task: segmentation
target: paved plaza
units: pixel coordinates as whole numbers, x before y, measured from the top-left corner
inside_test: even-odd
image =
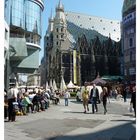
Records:
[[[90,111],[86,114],[83,113],[83,108],[82,103],[78,102],[76,102],[75,98],[70,100],[69,106],[64,106],[64,101],[62,98],[60,104],[56,105],[51,104],[49,110],[48,108],[45,112],[41,112],[33,114],[28,114],[28,116],[17,116],[17,118],[16,122],[5,122],[5,140],[16,140],[14,139],[23,140],[135,140],[136,138],[135,134],[136,130],[136,121],[134,120],[133,113],[130,113],[128,110],[129,105],[129,101],[124,103],[123,100],[116,101],[116,100],[111,99],[109,104],[108,102],[107,106],[108,108],[108,112],[105,116],[103,113],[103,108],[102,104],[98,104],[99,110],[96,114],[92,114],[91,111],[91,104],[90,107]]]

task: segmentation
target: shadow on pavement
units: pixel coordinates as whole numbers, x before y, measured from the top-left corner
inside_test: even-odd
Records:
[[[135,120],[129,120],[131,119],[127,120],[123,120],[120,119],[116,120],[109,120],[111,121],[115,121],[113,122],[117,121],[121,121],[126,122],[124,121],[128,122],[132,122],[135,123],[137,121]]]
[[[73,111],[66,111],[63,113],[79,113],[82,114],[80,113],[85,114],[83,112]]]
[[[123,116],[127,116],[134,117],[133,114],[123,114]]]
[[[107,129],[102,130],[97,132],[82,134],[74,135],[68,135],[67,133],[67,136],[59,136],[43,139],[46,140],[135,140],[136,138],[136,129],[133,125],[133,122],[130,122],[128,123],[114,127]]]
[[[94,114],[99,115],[104,115],[104,113],[102,112],[98,112],[92,113],[91,111],[84,113],[84,110],[83,112],[79,111],[64,111],[64,113],[73,113],[80,114],[78,113],[82,114],[80,113],[85,114],[91,114],[96,115]],[[105,115],[109,114],[111,113],[108,113]]]
[[[82,102],[80,101],[75,101],[73,100],[69,102],[71,102],[77,104],[82,104]]]

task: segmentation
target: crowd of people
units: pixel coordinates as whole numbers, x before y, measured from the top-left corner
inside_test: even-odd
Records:
[[[50,102],[57,105],[60,101],[60,97],[64,97],[64,105],[68,107],[69,103],[70,93],[68,89],[61,93],[58,91],[53,91],[52,88],[46,90],[42,88],[37,87],[31,90],[27,88],[23,88],[19,89],[14,85],[11,85],[10,89],[8,91],[4,90],[4,118],[9,120],[7,121],[15,121],[16,119],[16,115],[26,115],[29,113],[34,113],[44,111],[50,107]],[[123,97],[125,103],[127,100],[127,96],[130,92],[130,90],[127,86],[122,89],[114,88],[110,90],[108,87],[104,86],[102,87],[102,91],[99,96],[99,92],[96,86],[97,85],[93,83],[92,85],[92,89],[90,90],[87,89],[87,84],[84,85],[84,89],[82,92],[82,96],[84,111],[85,114],[89,111],[89,101],[92,105],[92,113],[98,112],[98,103],[102,102],[104,110],[104,114],[106,114],[108,110],[107,109],[107,101],[109,101],[109,98],[112,97],[117,98],[117,95],[121,94]],[[134,114],[136,118],[136,86],[133,86],[131,93],[131,99],[130,104],[134,109]],[[123,93],[118,93],[121,91]]]
[[[118,87],[114,87],[111,89],[107,88],[109,87],[103,86],[102,87],[102,91],[99,96],[99,93],[98,88],[97,88],[95,83],[92,84],[92,86],[93,86],[91,90],[88,90],[87,87],[88,86],[85,82],[84,89],[82,92],[82,98],[83,102],[84,112],[85,114],[88,110],[89,112],[89,103],[93,104],[92,105],[92,113],[98,112],[98,106],[97,104],[102,102],[104,110],[104,114],[108,113],[107,112],[107,101],[111,102],[110,101],[110,98],[113,98],[117,100],[118,97],[122,97],[126,103],[127,99],[128,94],[129,94],[131,98],[130,102],[130,106],[133,106],[135,118],[136,116],[136,86],[134,85],[131,90],[129,86]]]
[[[34,113],[44,111],[50,106],[50,102],[54,103],[52,104],[56,104],[60,103],[60,95],[58,91],[51,91],[51,89],[46,90],[42,88],[39,88],[37,87],[31,90],[31,89],[24,88],[18,89],[15,85],[11,85],[10,89],[8,91],[4,91],[4,118],[7,119],[9,120],[7,121],[12,121],[12,122],[16,120],[16,115],[28,115],[28,113]]]

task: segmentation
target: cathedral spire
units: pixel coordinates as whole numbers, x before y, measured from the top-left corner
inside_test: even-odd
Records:
[[[52,10],[51,8],[50,18],[49,16],[49,22],[53,21],[54,20]]]
[[[109,32],[109,38],[111,38],[111,34]]]
[[[53,29],[53,24],[54,20],[52,12],[52,8],[51,10],[51,13],[49,18],[48,21],[49,21],[48,32],[51,32]]]
[[[53,20],[52,7],[51,10],[50,19]]]
[[[60,11],[64,12],[64,7],[61,1],[62,0],[59,0],[58,6],[56,7],[56,11]]]
[[[61,0],[59,0],[58,8],[63,8],[63,6]]]

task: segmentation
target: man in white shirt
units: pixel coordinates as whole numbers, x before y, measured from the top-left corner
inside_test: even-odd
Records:
[[[16,85],[12,85],[10,89],[9,89],[7,93],[8,103],[8,121],[15,121],[16,117],[16,111],[15,113],[13,102],[16,102],[17,101],[18,89],[17,90]]]
[[[67,89],[65,93],[64,93],[65,105],[66,106],[68,106],[69,100],[68,99],[70,98],[70,94],[68,90]]]
[[[99,101],[99,93],[97,87],[96,89],[96,84],[93,84],[93,88],[91,89],[90,96],[90,100],[92,103],[92,113],[94,113],[95,111],[96,108],[96,113],[97,111],[98,113],[97,101]],[[94,110],[94,108],[95,108],[95,109]]]

